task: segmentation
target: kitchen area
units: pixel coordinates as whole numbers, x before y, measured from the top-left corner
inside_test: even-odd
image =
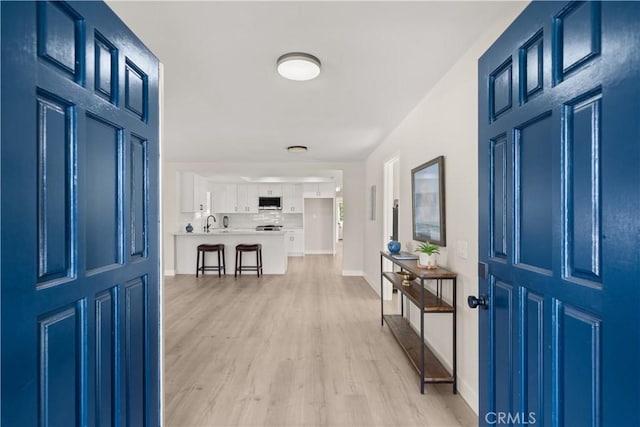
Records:
[[[298,257],[311,254],[335,254],[336,239],[327,237],[336,235],[335,200],[340,184],[330,178],[305,177],[291,178],[257,177],[248,182],[246,177],[213,177],[182,170],[177,174],[178,206],[178,223],[173,235],[175,274],[196,274],[197,246],[203,244],[225,244],[226,274],[233,274],[236,244],[262,244],[263,274],[283,275],[287,272],[288,257]],[[215,255],[207,255],[206,263],[216,265]],[[244,263],[255,263],[253,256],[246,256]]]

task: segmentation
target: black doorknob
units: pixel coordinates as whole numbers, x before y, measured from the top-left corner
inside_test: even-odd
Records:
[[[478,307],[480,307],[484,309],[488,309],[488,304],[486,296],[482,295],[478,297],[472,296],[468,296],[468,297],[467,301],[470,308],[474,309]]]

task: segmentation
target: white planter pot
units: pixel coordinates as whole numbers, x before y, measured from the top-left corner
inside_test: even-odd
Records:
[[[419,261],[420,265],[429,269],[433,269],[437,268],[437,254],[427,255],[429,254],[423,253],[419,253]]]

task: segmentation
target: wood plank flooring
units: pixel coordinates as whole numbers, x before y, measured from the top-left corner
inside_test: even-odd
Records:
[[[340,276],[340,257],[317,255],[290,259],[288,273],[284,276],[246,276],[236,279],[232,275],[220,279],[212,274],[197,279],[193,275],[166,278],[164,292],[164,319],[165,357],[164,361],[165,425],[170,427],[267,426],[281,427],[314,426],[387,426],[391,427],[436,426],[468,426],[477,424],[477,417],[459,396],[451,395],[451,385],[427,385],[425,395],[420,395],[418,375],[388,330],[380,325],[379,298],[362,278]]]

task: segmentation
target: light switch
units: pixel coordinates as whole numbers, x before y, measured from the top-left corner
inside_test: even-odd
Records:
[[[464,240],[458,240],[457,243],[457,256],[463,259],[468,259],[468,241]]]

